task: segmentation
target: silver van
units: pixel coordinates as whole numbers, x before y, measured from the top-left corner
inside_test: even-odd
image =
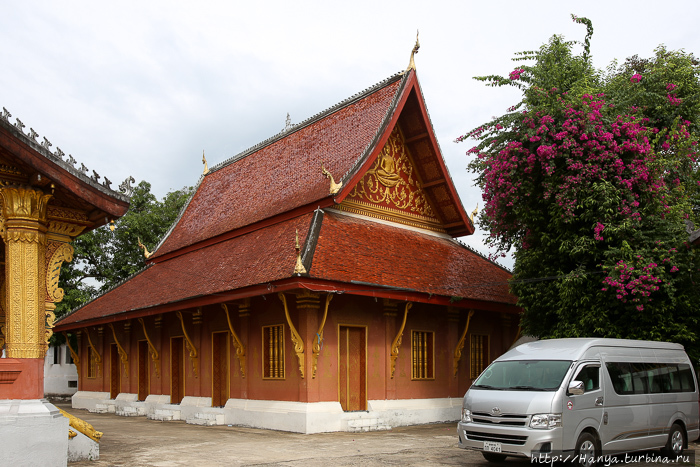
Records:
[[[488,461],[501,461],[508,456],[529,457],[547,463],[558,460],[574,461],[589,466],[603,462],[608,455],[662,448],[675,459],[687,446],[688,440],[694,441],[700,435],[698,386],[692,365],[682,345],[660,342],[594,338],[574,338],[536,341],[518,346],[492,362],[474,382],[463,398],[462,420],[458,424],[459,447],[481,451]]]

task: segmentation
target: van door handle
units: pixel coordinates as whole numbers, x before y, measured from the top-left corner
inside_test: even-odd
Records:
[[[604,400],[602,396],[595,398],[595,405],[598,406],[602,406]]]

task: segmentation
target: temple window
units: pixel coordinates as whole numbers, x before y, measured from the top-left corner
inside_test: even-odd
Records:
[[[482,335],[472,334],[470,341],[470,378],[473,379],[477,378],[489,363],[489,335]]]
[[[434,332],[426,331],[412,331],[412,379],[417,380],[434,379]]]
[[[263,326],[263,379],[284,379],[285,375],[284,325],[280,325],[268,326]]]
[[[53,347],[53,364],[60,364],[61,362],[61,356],[60,347]]]

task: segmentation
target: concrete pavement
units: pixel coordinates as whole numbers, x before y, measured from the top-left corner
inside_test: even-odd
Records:
[[[456,423],[435,424],[395,428],[389,431],[362,433],[329,433],[309,435],[239,427],[217,426],[210,427],[188,425],[184,422],[159,422],[140,417],[120,417],[113,414],[96,414],[71,408],[69,403],[58,403],[57,406],[92,424],[98,430],[104,432],[100,446],[100,460],[68,464],[72,466],[98,467],[109,466],[281,466],[289,467],[412,466],[416,467],[441,465],[456,466],[495,466],[484,460],[480,453],[462,450],[457,447]],[[509,458],[499,465],[516,467],[530,465],[528,461]],[[699,444],[695,443],[691,446],[697,454]],[[645,462],[625,465],[650,465]]]

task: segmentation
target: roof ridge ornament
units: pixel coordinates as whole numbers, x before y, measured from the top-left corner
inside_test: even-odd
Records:
[[[144,250],[144,257],[147,259],[151,257],[153,253],[148,251],[148,250],[145,245],[141,242],[140,237],[137,237],[138,241],[138,246]]]
[[[210,172],[209,171],[208,165],[205,157],[205,153],[203,149],[202,161],[204,165],[203,175],[205,175]]]
[[[478,212],[478,204],[477,202],[476,208],[471,212],[470,219],[472,223],[473,225],[474,223],[474,218],[475,216]]]
[[[287,113],[285,122],[285,126],[283,131],[287,131],[293,127],[294,126],[291,122],[290,114],[288,113]]]
[[[325,168],[322,162],[322,174],[328,178],[330,179],[330,188],[329,193],[333,195],[338,193],[339,192],[343,185],[342,181],[338,183],[336,183],[333,177],[329,171],[325,169]]]
[[[404,74],[409,72],[409,70],[416,70],[416,68],[414,60],[414,55],[419,52],[420,45],[418,37],[419,33],[417,29],[416,42],[411,53],[410,60],[409,64],[407,68],[404,72]]]

